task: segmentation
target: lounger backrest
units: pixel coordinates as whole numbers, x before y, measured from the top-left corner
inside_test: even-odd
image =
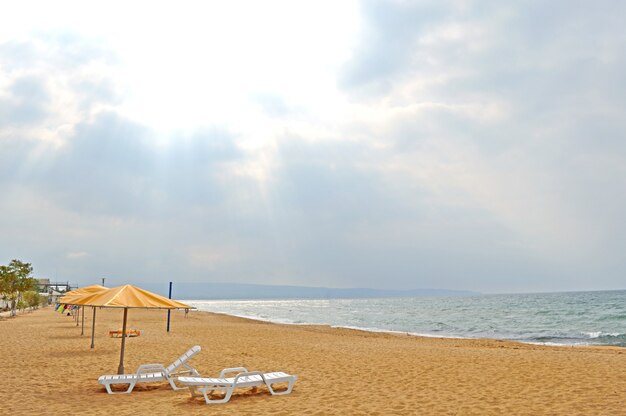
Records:
[[[199,352],[200,352],[201,348],[200,346],[195,346],[191,348],[169,366],[166,369],[167,373],[171,373],[187,362],[187,361]]]

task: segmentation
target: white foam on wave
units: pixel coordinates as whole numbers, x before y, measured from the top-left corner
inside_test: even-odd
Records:
[[[541,342],[521,341],[515,341],[518,342],[533,345],[549,346],[562,347],[586,346],[592,345],[593,344],[582,342],[561,343],[551,342]]]
[[[422,333],[407,331],[392,330],[375,328],[353,326],[341,325],[330,325],[331,328],[348,329],[362,331],[366,332],[379,333],[398,334],[411,336],[422,337],[435,338],[458,339],[472,339],[474,338],[454,335],[444,335],[428,333]]]
[[[298,322],[293,321],[288,319],[274,318],[269,318],[264,316],[254,315],[240,314],[229,312],[218,311],[204,308],[198,307],[197,311],[203,312],[207,312],[216,314],[223,315],[264,322],[281,324],[292,325],[331,325],[327,323],[320,323]],[[189,305],[192,303],[188,301]]]
[[[625,335],[617,332],[609,332],[596,331],[592,332],[583,332],[581,333],[591,339],[599,338],[603,336],[609,336],[616,337]]]

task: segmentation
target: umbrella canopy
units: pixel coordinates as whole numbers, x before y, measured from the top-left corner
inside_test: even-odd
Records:
[[[98,307],[123,308],[124,310],[121,344],[120,362],[118,368],[118,374],[124,374],[124,369],[123,364],[125,345],[127,314],[129,308],[162,309],[194,309],[191,306],[156,294],[132,285],[123,285],[84,297],[74,301],[79,305]]]
[[[124,285],[99,292],[76,300],[76,304],[80,305],[102,307],[125,308],[171,309],[193,309],[188,305],[148,291],[132,285]]]
[[[105,287],[97,284],[95,285],[87,286],[82,288],[76,289],[66,293],[60,298],[58,302],[64,304],[74,304],[73,302],[94,294],[99,293],[103,291],[109,289]]]
[[[109,288],[99,285],[95,284],[95,285],[88,286],[70,291],[65,293],[58,301],[59,303],[64,304],[71,305],[75,305],[77,301],[87,296],[107,290]],[[82,322],[81,335],[85,334],[84,333],[84,305],[82,308]],[[76,325],[78,326],[78,313],[76,316]],[[93,347],[93,339],[94,335],[92,330],[92,349]],[[94,327],[95,325],[95,309],[94,311]]]

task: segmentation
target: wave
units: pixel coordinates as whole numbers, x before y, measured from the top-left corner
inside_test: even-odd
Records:
[[[618,333],[605,333],[601,331],[598,331],[594,332],[583,332],[581,333],[589,338],[594,339],[604,337],[622,337],[626,336],[626,334]]]
[[[479,298],[480,302],[475,299],[459,299],[451,300],[415,298],[399,299],[368,299],[327,301],[311,300],[271,301],[258,300],[238,301],[187,301],[201,310],[284,324],[301,325],[326,325],[375,332],[399,333],[422,336],[462,338],[490,338],[548,345],[601,345],[626,347],[626,335],[623,324],[626,308],[613,306],[617,299],[619,305],[626,305],[626,292],[620,293],[607,300],[594,300],[596,307],[590,309],[588,304],[572,309],[578,304],[571,299],[564,299],[556,306],[552,297],[548,303],[543,295],[521,297],[516,295]],[[581,313],[585,313],[584,318],[578,317]]]
[[[538,343],[548,345],[588,345],[592,346],[597,345],[626,347],[626,333],[593,331],[589,332],[581,332],[579,337],[571,336],[549,336],[551,335],[533,337],[529,339],[531,343]]]
[[[611,321],[609,322],[616,321],[625,321],[626,319],[626,314],[616,314],[612,315],[607,315],[599,318],[600,321]]]
[[[596,338],[594,339],[598,344],[603,345],[615,346],[626,347],[626,333],[608,333],[606,334],[601,334]]]

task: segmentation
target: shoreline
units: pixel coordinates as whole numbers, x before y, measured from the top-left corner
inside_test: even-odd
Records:
[[[455,341],[471,343],[475,342],[477,346],[483,347],[487,344],[491,344],[495,345],[499,348],[509,348],[514,349],[538,347],[543,349],[592,351],[599,352],[605,351],[612,352],[619,354],[626,354],[626,347],[607,345],[572,345],[541,343],[526,342],[515,340],[491,338],[481,338],[434,336],[424,335],[400,331],[389,331],[385,330],[375,331],[360,328],[340,326],[336,326],[324,324],[274,322],[269,320],[259,319],[220,312],[193,310],[193,313],[200,314],[205,314],[208,316],[219,316],[230,319],[241,320],[245,322],[262,324],[302,328],[311,328],[312,330],[345,331],[361,333],[366,337],[369,336],[376,337],[376,335],[404,338],[413,338],[417,340],[438,340],[443,342],[450,341]]]
[[[550,347],[563,347],[567,348],[571,347],[582,348],[613,348],[626,351],[626,346],[600,344],[586,343],[568,343],[536,342],[523,340],[502,338],[476,337],[466,337],[451,335],[446,335],[419,333],[408,331],[402,331],[342,325],[333,325],[326,323],[306,323],[288,322],[255,316],[239,315],[231,313],[201,310],[196,309],[189,312],[193,313],[197,313],[201,312],[249,320],[252,321],[282,325],[299,326],[322,326],[331,328],[355,330],[370,333],[374,333],[394,334],[411,336],[421,338],[433,338],[467,340],[481,340],[502,341],[518,343],[526,345],[536,345]]]

